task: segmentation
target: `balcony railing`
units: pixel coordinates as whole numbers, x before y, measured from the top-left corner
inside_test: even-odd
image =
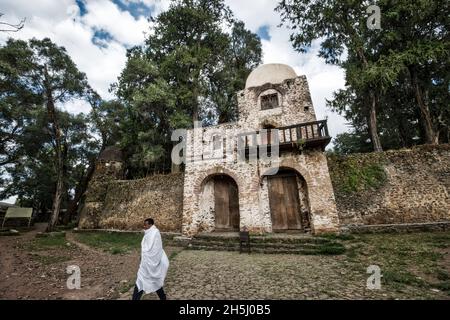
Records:
[[[259,147],[264,146],[270,154],[272,146],[273,148],[278,140],[279,153],[286,151],[299,151],[310,148],[320,148],[324,151],[326,146],[330,143],[331,139],[329,135],[327,124],[327,120],[317,121],[304,123],[272,129],[264,129],[266,130],[239,134],[238,137],[238,144],[245,147],[240,150],[245,150],[245,155],[247,158],[251,150],[259,152]]]

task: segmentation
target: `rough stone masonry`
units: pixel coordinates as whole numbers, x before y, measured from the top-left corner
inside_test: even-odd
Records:
[[[326,156],[323,150],[328,140],[319,134],[320,127],[312,127],[309,138],[305,139],[304,124],[315,123],[316,118],[305,76],[297,76],[291,67],[276,64],[260,66],[250,74],[245,89],[238,93],[239,118],[237,122],[210,127],[188,130],[186,136],[186,164],[184,173],[152,176],[141,180],[122,181],[124,165],[119,150],[108,148],[98,161],[96,172],[87,191],[85,204],[80,215],[80,228],[140,230],[143,218],[152,216],[156,220],[161,231],[178,232],[191,236],[201,232],[234,231],[245,227],[253,233],[288,232],[334,232],[347,225],[361,225],[440,222],[450,220],[450,149],[449,145],[417,147],[413,149],[353,155],[346,157]],[[246,145],[250,148],[267,143],[268,136],[262,135],[262,129],[273,129],[286,127],[295,129],[280,132],[280,146],[286,147],[278,159],[269,157],[241,157],[237,137],[244,135]],[[298,212],[297,221],[289,214],[293,211]],[[274,176],[272,168],[281,168]],[[308,144],[318,140],[321,144]],[[315,140],[310,138],[315,132]]]

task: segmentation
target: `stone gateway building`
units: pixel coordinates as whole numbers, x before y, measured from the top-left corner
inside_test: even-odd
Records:
[[[179,135],[184,139],[174,148],[173,156],[184,156],[185,172],[151,176],[137,180],[122,180],[125,168],[121,152],[115,147],[109,147],[102,152],[87,190],[79,221],[79,229],[107,229],[140,230],[144,219],[154,217],[161,231],[192,237],[200,233],[231,232],[246,229],[254,233],[294,232],[316,234],[341,231],[411,229],[427,226],[431,228],[447,228],[450,224],[450,145],[418,146],[414,148],[345,156],[325,156],[324,149],[331,139],[325,121],[316,119],[306,77],[297,75],[291,67],[279,64],[261,65],[249,75],[244,90],[238,92],[238,121],[204,128],[197,125]]]
[[[238,121],[205,128],[196,128],[188,131],[186,139],[186,162],[184,182],[182,233],[188,235],[194,235],[200,232],[227,231],[236,231],[245,228],[255,233],[263,233],[296,231],[318,233],[337,231],[339,224],[333,190],[328,170],[327,161],[323,151],[331,139],[328,132],[326,121],[317,121],[311,99],[306,76],[298,76],[290,66],[279,64],[266,64],[255,69],[247,78],[245,90],[238,92]]]

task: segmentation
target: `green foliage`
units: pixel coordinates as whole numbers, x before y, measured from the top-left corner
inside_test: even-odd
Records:
[[[193,128],[193,121],[200,120],[206,125],[236,120],[237,112],[237,102],[236,91],[244,88],[246,78],[252,69],[261,62],[261,45],[259,37],[247,30],[241,21],[236,21],[223,0],[173,0],[168,10],[152,18],[153,26],[144,46],[132,48],[127,55],[128,61],[116,84],[111,87],[123,104],[125,112],[120,118],[119,125],[121,134],[120,145],[125,151],[130,178],[142,177],[148,174],[150,169],[159,168],[166,171],[170,169],[170,154],[172,149],[171,134],[174,129],[184,129]],[[228,28],[230,32],[224,32],[224,26]]]
[[[369,30],[366,25],[367,15],[364,10],[372,3],[366,1],[338,0],[315,1],[311,0],[282,0],[276,9],[280,12],[284,24],[288,25],[292,30],[291,41],[295,49],[301,52],[307,52],[314,41],[320,41],[319,56],[323,57],[327,63],[336,64],[342,67],[346,74],[346,88],[335,92],[333,99],[327,102],[330,108],[344,116],[355,129],[351,134],[345,134],[337,138],[338,153],[363,152],[367,151],[367,139],[371,139],[373,144],[377,134],[384,149],[396,149],[424,143],[450,142],[450,111],[448,107],[449,61],[450,44],[448,32],[448,20],[449,2],[444,0],[427,0],[423,1],[407,0],[396,1],[382,0],[376,2],[381,12],[381,30]]]
[[[345,246],[339,243],[324,243],[326,244],[322,244],[317,248],[317,252],[318,254],[327,255],[338,255],[343,254],[346,250]]]
[[[382,163],[361,163],[352,158],[346,158],[339,161],[339,160],[333,165],[333,169],[331,171],[331,175],[333,175],[333,181],[337,182],[335,188],[339,191],[347,193],[361,192],[367,190],[375,190],[383,186],[387,179]]]
[[[303,151],[306,144],[306,140],[304,139],[299,139],[298,141],[297,139],[296,146],[297,144],[297,149],[299,152]]]
[[[67,261],[69,261],[71,258],[67,256],[49,255],[32,255],[33,259],[36,260],[42,264],[46,265],[50,265],[59,263]]]
[[[448,293],[449,296],[450,294],[450,281],[446,281],[439,283],[434,286],[438,289],[444,291]]]
[[[85,74],[79,71],[63,47],[59,47],[46,37],[42,40],[33,39],[28,41],[9,39],[0,49],[0,161],[2,165],[0,169],[2,176],[0,198],[6,198],[10,196],[18,196],[17,204],[36,208],[45,212],[52,207],[58,178],[61,177],[63,189],[59,191],[62,196],[64,208],[71,197],[68,193],[77,188],[82,180],[86,177],[87,169],[97,156],[101,145],[96,140],[91,118],[83,114],[73,115],[58,108],[59,104],[75,99],[87,99],[93,101],[96,95],[88,85]]]
[[[422,280],[418,278],[413,274],[410,272],[403,270],[389,269],[383,271],[382,283],[396,287],[398,284],[407,285],[420,286],[418,287],[425,286],[426,286],[426,283]]]
[[[364,153],[372,151],[372,147],[369,138],[368,134],[359,134],[355,133],[346,133],[338,134],[334,140],[333,152],[339,155],[347,155],[353,153]]]
[[[355,236],[351,234],[347,234],[341,233],[343,234],[329,233],[324,233],[326,234],[321,234],[320,237],[323,238],[334,240],[341,240],[345,241],[350,240],[355,240]]]
[[[35,239],[29,244],[26,246],[28,246],[28,250],[33,251],[39,251],[51,249],[55,249],[62,248],[66,247],[66,243],[67,243],[64,233],[59,233],[52,235],[43,237],[39,237]]]
[[[113,254],[121,254],[126,253],[130,251],[135,250],[140,248],[140,244],[142,240],[143,235],[135,233],[128,233],[106,232],[94,232],[90,233],[86,232],[76,234],[77,240],[83,243],[93,247],[102,249]]]

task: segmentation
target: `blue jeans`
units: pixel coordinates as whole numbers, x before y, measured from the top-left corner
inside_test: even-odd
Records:
[[[143,294],[144,294],[144,290],[139,291],[137,285],[135,285],[133,294],[132,299],[133,300],[140,300]],[[162,300],[166,300],[166,295],[163,289],[163,287],[160,288],[160,289],[156,291],[157,294],[161,301]]]

